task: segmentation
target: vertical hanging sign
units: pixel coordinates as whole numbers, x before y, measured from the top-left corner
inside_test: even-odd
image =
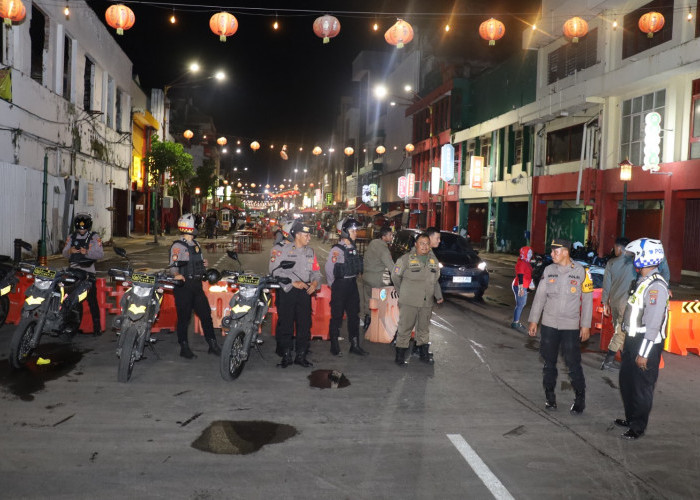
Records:
[[[454,178],[455,169],[454,166],[454,148],[452,144],[444,144],[441,149],[441,163],[442,179],[447,182],[451,182]]]
[[[484,157],[482,156],[471,156],[470,165],[470,188],[475,189],[482,189],[483,185]]]
[[[433,167],[431,170],[431,181],[430,194],[434,195],[439,193],[440,189],[440,167]]]
[[[415,174],[410,172],[407,176],[407,196],[412,198],[415,194]]]
[[[400,198],[404,198],[406,197],[408,192],[407,187],[407,178],[406,176],[402,176],[398,178],[397,195]]]

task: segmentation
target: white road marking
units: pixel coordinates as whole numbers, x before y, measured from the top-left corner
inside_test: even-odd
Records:
[[[491,471],[483,461],[460,434],[446,434],[448,438],[489,490],[495,498],[500,500],[515,499],[500,481]]]
[[[479,352],[474,346],[470,346],[474,352],[483,364],[485,361]]]
[[[319,251],[323,252],[327,255],[329,254],[329,250],[327,250],[321,247],[317,247],[316,250]]]

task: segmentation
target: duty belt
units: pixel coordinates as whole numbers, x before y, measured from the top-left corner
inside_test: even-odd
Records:
[[[202,280],[203,276],[201,275],[186,275],[185,277],[186,279],[195,280]]]
[[[349,276],[344,276],[343,279],[349,279],[356,278],[357,275],[353,275]]]

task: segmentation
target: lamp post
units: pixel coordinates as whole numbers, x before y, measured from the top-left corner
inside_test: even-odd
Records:
[[[633,164],[627,159],[619,163],[620,171],[620,180],[623,181],[623,193],[622,210],[621,233],[621,237],[625,237],[626,210],[627,212],[627,183],[631,180],[632,176],[632,168]]]

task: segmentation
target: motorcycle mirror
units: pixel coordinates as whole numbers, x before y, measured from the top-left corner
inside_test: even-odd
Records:
[[[127,256],[126,250],[124,248],[118,247],[114,247],[114,252],[118,255],[124,258],[128,257]]]
[[[278,267],[287,270],[285,269],[290,269],[294,267],[296,263],[293,261],[282,261]]]
[[[234,260],[238,260],[238,257],[237,252],[236,252],[232,250],[227,250],[227,254],[230,258]]]

